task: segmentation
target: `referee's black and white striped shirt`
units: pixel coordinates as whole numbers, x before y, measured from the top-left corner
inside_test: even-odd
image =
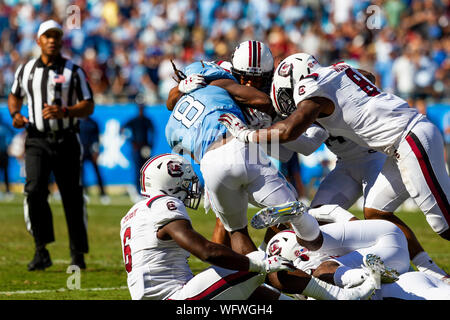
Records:
[[[42,132],[46,132],[57,131],[67,129],[78,129],[79,118],[70,117],[61,119],[43,119],[42,112],[45,103],[52,105],[54,104],[69,108],[80,101],[93,99],[93,94],[82,68],[78,66],[71,61],[60,56],[52,65],[46,66],[40,58],[33,59],[24,64],[20,65],[15,74],[15,79],[10,93],[19,98],[27,98],[29,122],[34,128]]]

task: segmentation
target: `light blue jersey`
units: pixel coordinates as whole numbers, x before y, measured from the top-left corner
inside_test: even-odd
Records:
[[[208,83],[214,80],[221,79],[230,79],[237,82],[233,75],[225,70],[221,67],[215,63],[202,61],[203,62],[195,62],[190,64],[183,69],[183,73],[187,76],[194,74],[198,74],[202,75],[205,79],[207,83]]]
[[[193,155],[197,161],[200,161],[210,145],[219,138],[224,137],[227,131],[226,127],[221,124],[218,119],[223,113],[232,113],[245,122],[244,115],[239,107],[231,97],[226,90],[214,85],[209,85],[198,89],[188,94],[183,95],[174,108],[166,126],[166,138],[173,151],[179,153],[188,153]],[[204,62],[196,62],[187,66],[183,71],[186,76],[196,73],[203,75],[207,82],[218,79],[231,79],[236,81],[233,76],[214,63]]]

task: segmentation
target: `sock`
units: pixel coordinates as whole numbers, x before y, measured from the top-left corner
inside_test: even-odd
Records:
[[[353,287],[359,285],[366,279],[367,275],[365,271],[359,268],[353,269],[346,266],[341,266],[336,269],[334,276],[334,282],[337,286],[346,288]]]
[[[317,278],[312,277],[303,291],[302,294],[315,299],[320,300],[336,300],[339,295],[341,289],[338,287],[327,283]]]
[[[294,231],[298,237],[304,240],[309,241],[315,240],[319,236],[320,232],[319,225],[316,219],[305,211],[302,215],[293,217],[291,221],[290,221]]]
[[[46,249],[46,245],[45,244],[43,245],[36,245],[36,251],[44,251]]]
[[[422,272],[428,273],[432,275],[437,273],[440,277],[446,276],[448,274],[447,273],[434,263],[434,262],[428,254],[424,251],[422,251],[413,258],[412,261],[419,271]]]
[[[312,277],[309,282],[305,289],[303,290],[302,294],[315,299],[322,300],[357,300],[368,299],[374,292],[376,286],[374,278],[367,278],[360,286],[353,288],[349,289],[345,289],[329,284],[314,277]]]

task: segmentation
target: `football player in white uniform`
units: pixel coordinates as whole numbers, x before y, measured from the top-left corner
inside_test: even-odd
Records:
[[[394,95],[382,92],[357,70],[344,63],[340,63],[327,67],[322,67],[315,58],[307,54],[300,54],[295,65],[302,70],[300,78],[294,79],[292,72],[293,64],[283,65],[279,73],[275,73],[271,91],[271,95],[276,111],[287,118],[266,129],[254,130],[249,129],[240,121],[231,115],[224,115],[221,120],[238,139],[249,142],[268,142],[276,140],[282,143],[296,138],[315,121],[322,125],[332,136],[343,136],[361,145],[384,153],[388,156],[379,176],[388,176],[397,171],[409,194],[423,212],[431,228],[444,239],[450,240],[450,208],[448,200],[450,189],[450,179],[446,171],[443,152],[443,139],[438,129],[414,108],[410,108],[406,101]],[[383,213],[373,209],[381,218]]]
[[[340,262],[349,267],[358,267],[363,263],[363,259],[366,254],[374,254],[380,257],[389,268],[394,269],[401,273],[405,272],[409,269],[410,263],[406,239],[402,231],[393,223],[383,220],[360,220],[335,223],[330,223],[319,227],[318,224],[309,223],[310,216],[314,216],[313,211],[322,209],[308,208],[298,201],[278,206],[265,208],[254,215],[250,224],[257,229],[267,228],[282,223],[290,223],[299,243],[307,249],[326,256],[340,256]],[[308,236],[315,234],[315,238]]]
[[[278,256],[268,258],[262,251],[256,251],[244,256],[233,251],[229,248],[209,241],[193,229],[186,207],[197,209],[201,196],[198,186],[198,179],[190,163],[181,156],[173,154],[162,154],[149,159],[141,169],[141,193],[148,198],[135,204],[122,219],[120,233],[124,262],[127,273],[127,282],[132,299],[174,300],[227,299],[239,300],[248,298],[257,290],[264,291],[264,287],[258,289],[264,282],[268,273],[268,282],[278,289],[290,293],[299,293],[319,299],[366,299],[372,294],[377,284],[377,278],[381,276],[379,270],[372,270],[370,277],[357,288],[349,289],[342,289],[310,276],[300,270],[286,271],[295,269],[290,261]],[[194,276],[187,260],[191,253],[202,260],[215,265]],[[270,292],[276,298],[279,294],[269,289],[265,293]],[[283,294],[281,298],[289,298]]]
[[[293,142],[283,144],[301,154],[309,155],[323,143],[337,156],[336,165],[321,182],[317,191],[309,207],[316,208],[323,206],[322,210],[314,210],[310,212],[320,222],[326,223],[346,221],[357,218],[347,211],[357,200],[362,194],[364,198],[364,209],[375,208],[384,212],[385,219],[394,223],[402,230],[407,239],[410,258],[416,267],[421,271],[447,281],[448,274],[437,265],[423,248],[412,230],[399,219],[395,219],[393,212],[407,199],[409,195],[400,178],[395,178],[396,171],[390,177],[394,182],[389,184],[385,177],[380,178],[385,184],[384,188],[372,188],[386,160],[386,155],[369,148],[360,146],[346,138],[330,136],[323,128],[317,128],[314,124],[315,130],[307,129],[308,135],[302,134],[303,139],[297,139]],[[338,206],[327,206],[333,204]],[[372,216],[368,218],[377,219]]]
[[[279,232],[268,242],[267,251],[268,256],[279,255],[294,262],[296,267],[325,281],[343,287],[351,287],[363,281],[367,275],[364,265],[359,265],[360,259],[358,253],[365,251],[381,253],[381,256],[386,257],[382,246],[386,246],[386,250],[393,252],[398,249],[393,247],[394,243],[388,239],[382,239],[386,237],[384,226],[386,222],[376,228],[382,231],[377,237],[381,240],[373,246],[373,242],[360,243],[361,247],[352,252],[350,247],[344,245],[346,249],[329,250],[325,253],[319,251],[310,251],[298,244],[294,231],[288,230]],[[419,300],[450,300],[450,285],[438,280],[434,277],[420,272],[406,272],[398,275],[398,281],[391,283],[383,283],[370,300],[388,299]],[[335,223],[326,227],[334,229],[334,235],[338,235],[339,230],[344,230],[343,226],[332,227]],[[367,228],[370,229],[373,222],[368,221]],[[373,230],[365,230],[372,235]],[[361,231],[363,222],[359,222]],[[346,234],[343,238],[351,238]],[[344,231],[349,231],[346,227]],[[343,240],[348,243],[348,239]],[[351,225],[347,226],[356,227]]]
[[[340,217],[344,219],[349,219],[349,213],[339,208],[347,209],[351,207],[362,194],[364,197],[366,218],[377,219],[379,215],[374,215],[373,211],[383,212],[383,218],[396,224],[404,233],[408,241],[408,247],[411,259],[419,270],[430,274],[440,279],[449,277],[430,257],[420,244],[413,231],[397,217],[393,213],[409,196],[398,172],[393,172],[390,176],[390,183],[382,176],[378,181],[376,187],[373,187],[378,175],[382,168],[387,156],[370,148],[361,146],[342,136],[334,137],[321,127],[314,124],[295,140],[279,145],[279,148],[272,148],[262,144],[263,147],[268,154],[274,149],[277,153],[272,155],[282,161],[287,161],[294,151],[308,156],[324,143],[337,157],[336,167],[329,173],[321,183],[311,203],[311,207],[315,208],[327,204],[335,204],[340,206],[332,209],[333,215],[328,210],[329,206],[321,210],[315,211],[318,219],[327,222],[336,222],[328,219]],[[272,122],[272,117],[263,112],[248,107],[249,113],[249,128],[256,129],[269,127],[273,122],[281,120],[277,116]],[[295,59],[297,55],[292,55],[276,68],[275,73],[280,74],[289,61]],[[248,61],[248,50],[235,53],[234,58],[238,57],[243,61]],[[232,70],[232,64],[226,61],[222,61],[218,63],[226,70]],[[360,70],[370,81],[375,82],[374,76],[367,72]],[[214,234],[220,234],[220,220],[218,220]],[[292,68],[293,77],[301,77],[297,73],[298,68]],[[253,85],[251,79],[245,83],[241,75],[241,84]],[[269,228],[265,238],[267,239],[274,235]],[[265,241],[260,247],[265,249]]]

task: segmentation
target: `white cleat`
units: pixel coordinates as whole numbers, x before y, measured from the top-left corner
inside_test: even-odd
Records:
[[[299,201],[294,201],[282,205],[270,207],[265,208],[257,212],[252,218],[250,223],[253,228],[257,229],[261,229],[265,228],[282,223],[290,221],[292,217],[301,215],[308,210],[308,207]]]
[[[367,277],[361,285],[349,289],[345,289],[343,293],[345,300],[366,300],[370,299],[375,292],[376,289],[380,289],[382,283],[390,283],[394,282],[398,280],[399,273],[395,269],[387,267],[379,256],[372,254],[367,254],[363,259],[363,269],[365,269],[368,275]]]
[[[363,258],[364,268],[371,274],[378,274],[380,278],[381,283],[393,283],[399,279],[399,275],[398,271],[385,265],[381,258],[379,256],[372,254],[368,254]]]

